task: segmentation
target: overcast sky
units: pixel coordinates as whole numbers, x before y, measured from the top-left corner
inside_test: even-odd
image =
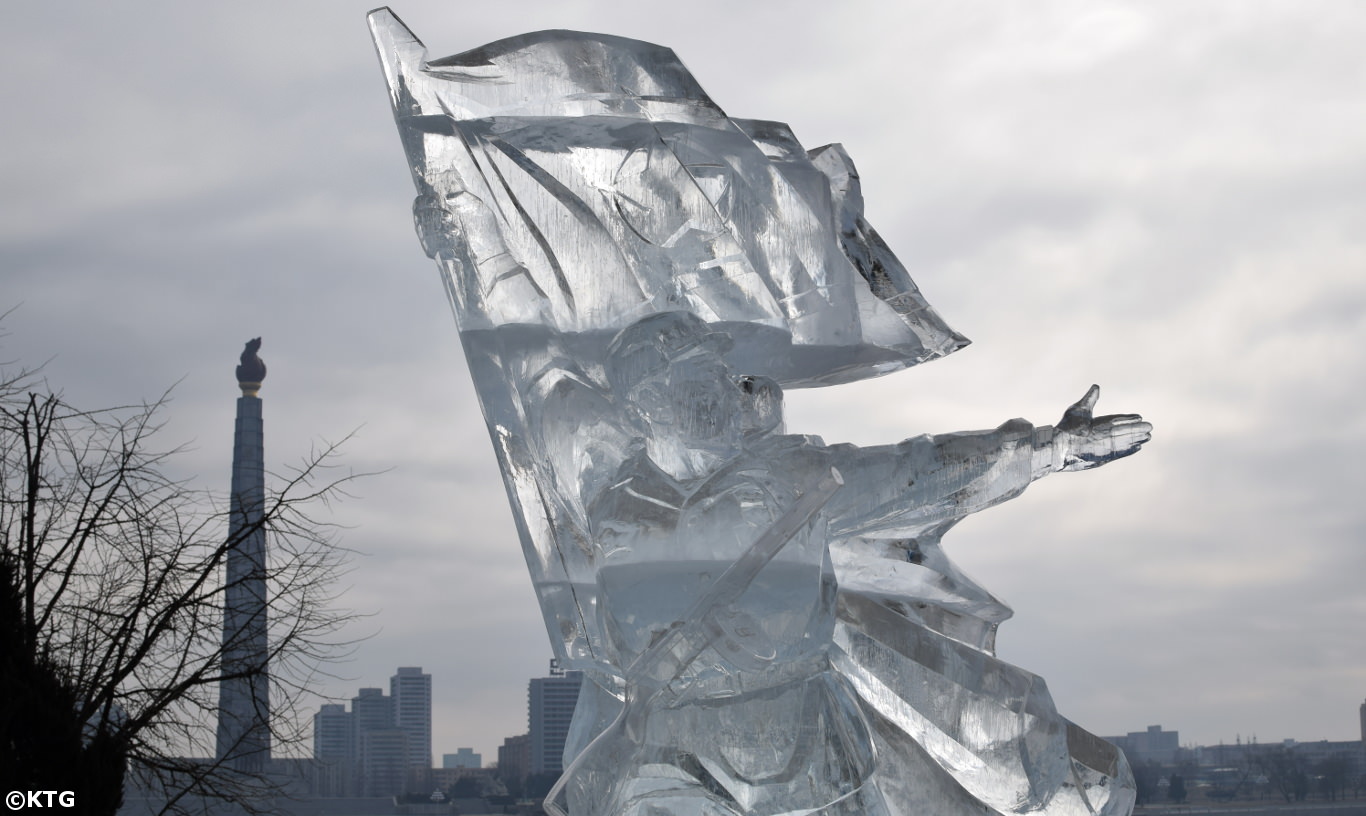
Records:
[[[1103,386],[1098,412],[1141,412],[1157,429],[1141,454],[1090,473],[1054,475],[1015,501],[962,523],[944,542],[952,558],[1017,611],[997,639],[1001,657],[1045,677],[1061,712],[1097,734],[1123,733],[1159,723],[1190,742],[1358,739],[1357,708],[1366,697],[1366,420],[1360,407],[1366,380],[1366,6],[1355,0],[844,2],[425,2],[394,6],[436,58],[529,30],[573,27],[668,44],[731,116],[788,121],[807,147],[842,141],[861,170],[868,215],[948,322],[975,342],[955,356],[872,382],[789,395],[790,428],[840,442],[885,443],[919,433],[993,427],[1014,416],[1049,424],[1094,381]],[[434,675],[434,753],[471,745],[491,762],[503,737],[526,730],[526,679],[543,674],[550,651],[442,289],[410,226],[411,185],[360,2],[10,3],[0,35],[0,311],[11,307],[0,357],[41,364],[74,403],[92,407],[152,398],[178,380],[165,441],[194,443],[182,466],[221,491],[229,481],[236,358],[246,338],[264,337],[267,467],[281,471],[318,441],[359,429],[345,456],[355,470],[378,470],[337,513],[357,558],[345,602],[370,616],[355,633],[375,632],[325,692],[350,698],[358,686],[386,686],[395,666],[421,665]]]

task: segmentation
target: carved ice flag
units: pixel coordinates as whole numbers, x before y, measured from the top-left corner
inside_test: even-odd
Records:
[[[620,37],[565,31],[527,33],[444,59],[428,60],[424,47],[393,14],[381,9],[371,20],[419,196],[414,213],[426,251],[443,266],[462,331],[532,323],[563,333],[614,332],[652,312],[686,310],[743,336],[733,360],[741,370],[769,375],[787,385],[831,383],[890,371],[950,353],[966,344],[928,305],[904,268],[865,220],[857,171],[839,144],[806,151],[784,123],[731,119],[713,103],[670,49]]]

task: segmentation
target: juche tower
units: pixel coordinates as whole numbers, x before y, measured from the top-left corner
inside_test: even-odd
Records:
[[[269,761],[271,749],[268,660],[268,610],[266,590],[266,539],[264,526],[265,504],[262,402],[257,395],[267,370],[259,355],[260,337],[248,342],[235,372],[242,394],[237,401],[230,503],[229,549],[226,560],[226,580],[224,598],[222,674],[217,727],[217,758],[243,772],[263,772]]]

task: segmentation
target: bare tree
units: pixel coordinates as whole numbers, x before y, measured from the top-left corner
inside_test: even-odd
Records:
[[[224,567],[229,552],[256,527],[230,535],[224,500],[171,475],[178,449],[160,450],[154,445],[167,401],[94,411],[74,408],[32,373],[0,377],[0,790],[72,790],[82,813],[114,814],[130,777],[164,797],[168,813],[202,806],[202,799],[228,800],[253,811],[270,795],[271,774],[241,774],[215,758],[215,716],[220,681],[228,670],[222,634]],[[304,718],[295,716],[306,691],[343,644],[340,629],[351,616],[335,605],[334,585],[345,556],[332,542],[333,528],[312,515],[342,493],[351,476],[336,473],[336,445],[311,451],[268,497],[262,524],[269,538],[268,595],[272,744],[297,743]]]
[[[1253,754],[1253,762],[1267,778],[1269,783],[1276,792],[1280,794],[1287,804],[1306,799],[1309,781],[1302,758],[1290,746],[1268,746]]]
[[[1326,798],[1332,801],[1336,801],[1340,795],[1344,796],[1351,782],[1352,762],[1348,754],[1340,752],[1323,759],[1315,765],[1314,771],[1319,782],[1321,791]]]

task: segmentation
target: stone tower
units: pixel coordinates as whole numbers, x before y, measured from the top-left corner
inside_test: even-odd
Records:
[[[263,524],[265,503],[262,406],[257,394],[267,370],[258,355],[260,337],[248,342],[235,373],[242,393],[237,402],[230,504],[229,550],[226,560],[223,630],[223,678],[220,682],[216,756],[235,769],[246,772],[265,771],[271,749],[268,660],[268,609],[266,593],[266,538]]]

